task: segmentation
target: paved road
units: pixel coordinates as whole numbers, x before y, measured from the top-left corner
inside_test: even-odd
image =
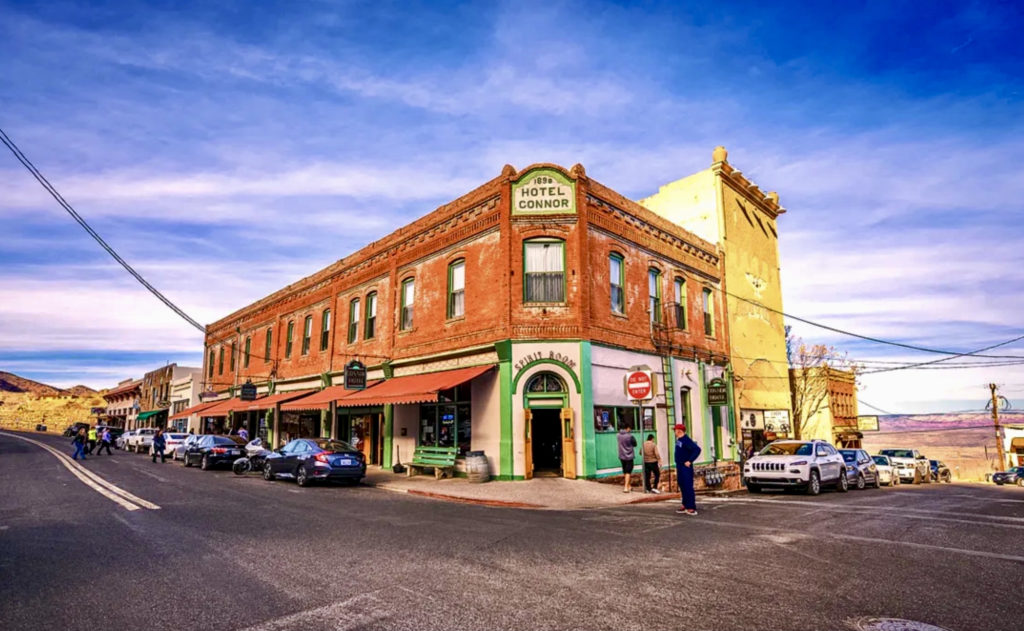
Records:
[[[0,433],[0,627],[7,629],[477,629],[586,629],[843,630],[859,617],[892,617],[921,621],[959,631],[1021,629],[1024,612],[1020,589],[1024,568],[1024,489],[955,484],[823,494],[816,498],[784,494],[703,501],[698,517],[676,516],[672,504],[650,504],[591,511],[534,511],[455,504],[362,487],[297,488],[294,484],[151,463],[146,457],[122,453],[87,460],[85,469],[160,508],[129,510],[94,491],[43,448]],[[26,435],[68,452],[66,440]]]

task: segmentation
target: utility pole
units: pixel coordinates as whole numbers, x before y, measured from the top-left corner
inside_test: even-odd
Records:
[[[998,464],[998,471],[1004,470],[1005,463],[1002,430],[999,422],[998,409],[997,384],[990,383],[992,414],[997,444]]]

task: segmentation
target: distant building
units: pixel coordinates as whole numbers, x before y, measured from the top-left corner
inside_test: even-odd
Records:
[[[202,380],[201,369],[186,369],[184,375],[172,379],[170,383],[168,421],[167,426],[183,432],[191,429],[196,433],[201,433],[201,425],[197,415],[187,414],[182,413],[200,404],[200,394],[202,390]]]
[[[119,382],[117,386],[108,391],[103,397],[107,401],[105,422],[114,427],[125,428],[133,427],[140,407],[140,387],[143,381],[129,378]]]
[[[140,409],[132,429],[140,427],[166,427],[171,406],[171,385],[173,381],[187,377],[197,377],[201,372],[200,368],[185,367],[172,363],[145,374],[139,386],[139,395]]]
[[[802,439],[821,439],[844,448],[860,448],[862,435],[858,427],[858,406],[856,394],[856,373],[828,367],[816,367],[805,369],[791,369],[789,382],[793,399],[795,432]]]

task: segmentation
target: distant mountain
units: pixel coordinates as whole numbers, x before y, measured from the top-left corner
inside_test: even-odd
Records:
[[[94,395],[96,391],[83,385],[77,385],[68,389],[62,389],[6,372],[0,370],[0,392],[29,393],[39,396],[73,396],[82,397]]]

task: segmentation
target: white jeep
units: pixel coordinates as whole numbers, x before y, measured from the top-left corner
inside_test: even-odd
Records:
[[[800,488],[810,495],[818,495],[823,485],[834,486],[838,492],[845,492],[849,489],[845,463],[841,454],[828,442],[816,440],[780,440],[771,443],[744,464],[743,477],[750,493],[759,493],[764,487],[785,488]]]

